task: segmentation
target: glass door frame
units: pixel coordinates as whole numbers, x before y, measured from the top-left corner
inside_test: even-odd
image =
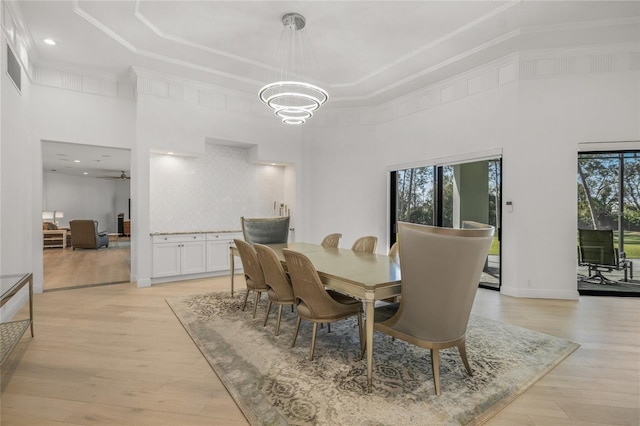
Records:
[[[415,168],[434,167],[434,203],[433,220],[434,226],[442,226],[443,222],[443,204],[441,201],[443,198],[443,167],[483,161],[498,160],[499,175],[498,200],[496,200],[496,233],[499,243],[498,266],[500,271],[497,287],[481,283],[480,282],[479,287],[499,291],[502,284],[502,222],[503,212],[502,208],[503,174],[503,162],[502,149],[486,152],[485,155],[453,157],[434,162],[416,163],[401,165],[397,165],[388,167],[388,208],[389,219],[388,224],[389,246],[396,242],[397,228],[397,171]]]

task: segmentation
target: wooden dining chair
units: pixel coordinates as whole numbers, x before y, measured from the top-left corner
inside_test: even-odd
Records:
[[[276,337],[279,333],[283,307],[283,305],[294,305],[295,299],[290,279],[275,251],[266,245],[255,244],[254,247],[263,270],[266,284],[268,288],[267,294],[269,299],[263,326],[266,326],[270,312],[272,304],[278,305],[278,314],[275,332]]]
[[[377,236],[365,236],[357,239],[353,244],[351,249],[354,251],[359,252],[375,253],[376,248],[377,244]]]
[[[396,241],[390,248],[389,251],[388,255],[391,257],[396,258],[399,256],[399,242]]]
[[[339,245],[342,234],[340,233],[333,233],[326,236],[325,236],[321,243],[322,247],[333,248],[337,248]]]
[[[298,252],[282,249],[291,279],[293,290],[297,303],[297,316],[296,329],[292,345],[294,348],[302,319],[313,323],[310,359],[313,360],[318,324],[323,322],[328,324],[357,315],[360,343],[360,354],[364,349],[364,342],[362,322],[362,302],[344,295],[339,296],[345,301],[338,301],[326,291],[315,268],[307,256]],[[347,302],[346,298],[351,299]]]
[[[435,393],[440,396],[439,363],[439,349],[457,346],[468,375],[472,373],[466,354],[465,337],[467,325],[481,275],[493,237],[494,227],[487,225],[470,229],[443,228],[399,222],[400,262],[402,281],[401,300],[396,304],[376,307],[374,329],[423,348],[430,349]]]
[[[245,294],[242,310],[244,311],[248,298],[249,292],[253,291],[255,294],[253,312],[253,318],[255,318],[258,303],[263,292],[267,292],[269,288],[266,284],[264,274],[256,252],[252,245],[242,240],[234,239],[235,246],[237,247],[241,260],[243,266],[247,290]]]

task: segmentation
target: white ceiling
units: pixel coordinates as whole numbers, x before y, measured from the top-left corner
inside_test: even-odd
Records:
[[[43,168],[44,172],[54,172],[62,174],[95,178],[119,178],[123,172],[129,177],[130,163],[130,150],[101,147],[49,141],[42,141]]]
[[[306,17],[307,24],[304,30],[313,49],[314,68],[305,72],[305,77],[328,91],[331,97],[324,108],[361,107],[379,105],[410,92],[436,83],[452,75],[519,51],[577,47],[616,43],[640,43],[640,1],[278,1],[125,1],[76,0],[72,1],[11,1],[13,10],[18,8],[31,34],[31,58],[34,63],[65,70],[94,73],[122,79],[128,78],[131,67],[149,69],[254,95],[274,75],[277,49],[283,27],[280,18],[287,12],[298,12]],[[55,39],[59,45],[49,47],[42,40],[48,37]]]

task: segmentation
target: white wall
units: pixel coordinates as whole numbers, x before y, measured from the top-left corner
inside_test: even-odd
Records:
[[[240,95],[230,96],[219,103],[202,102],[211,97],[209,89],[174,81],[171,87],[181,89],[174,92],[154,89],[166,86],[166,82],[149,79],[157,77],[141,72],[137,74],[136,131],[136,143],[132,153],[132,181],[136,181],[132,193],[132,221],[133,225],[132,251],[137,257],[132,254],[132,278],[141,288],[151,284],[151,232],[159,230],[151,227],[150,214],[152,210],[151,193],[151,171],[150,158],[153,151],[170,151],[181,154],[204,155],[206,141],[223,141],[229,145],[235,145],[249,149],[248,158],[251,162],[268,162],[275,161],[286,164],[294,164],[300,161],[301,151],[299,143],[300,130],[280,125],[279,121],[250,114],[252,103],[259,104],[258,98],[246,100]],[[285,179],[282,196],[291,193],[291,185],[295,185],[295,179]],[[170,94],[175,92],[182,93],[182,97],[178,99]],[[292,205],[292,200],[284,199],[285,204]],[[237,224],[231,229],[238,229]],[[228,189],[233,194],[233,188]]]
[[[43,186],[43,209],[50,211],[56,210],[64,212],[64,217],[58,221],[60,227],[68,227],[69,221],[76,219],[90,219],[99,221],[99,231],[105,231],[113,233],[117,232],[117,213],[124,213],[126,219],[128,215],[128,201],[130,197],[129,181],[117,179],[112,180],[87,177],[71,176],[53,172],[45,172]]]
[[[275,201],[279,205],[284,199],[284,167],[249,163],[249,150],[245,148],[223,146],[207,143],[203,154],[197,157],[192,157],[158,154],[151,154],[150,205],[150,227],[153,232],[225,231],[241,230],[240,217],[270,217],[278,214],[273,207]]]
[[[34,276],[34,283],[42,280],[42,266],[34,268],[34,251],[42,248],[41,232],[37,227],[37,216],[41,216],[40,212],[33,209],[34,197],[34,181],[40,177],[30,169],[31,158],[35,155],[31,145],[30,119],[29,114],[31,85],[23,72],[22,77],[22,92],[18,91],[6,73],[7,41],[2,31],[0,36],[1,50],[0,87],[0,192],[2,196],[0,207],[0,274],[10,274],[32,272]],[[0,319],[4,321],[11,318],[28,297],[27,287],[0,309]]]
[[[305,216],[311,238],[316,239],[330,230],[346,234],[342,246],[348,246],[357,235],[374,234],[382,241],[387,240],[386,209],[387,171],[390,166],[497,149],[503,150],[503,201],[513,201],[514,211],[503,216],[502,292],[506,294],[525,297],[576,298],[576,167],[578,143],[586,141],[631,141],[640,139],[640,89],[638,71],[551,77],[514,82],[487,91],[423,110],[377,126],[341,126],[308,131],[305,149],[306,182],[308,210]],[[638,149],[637,144],[626,144],[627,149]],[[380,253],[387,248],[379,245]]]

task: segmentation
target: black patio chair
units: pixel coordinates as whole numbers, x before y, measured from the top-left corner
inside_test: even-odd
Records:
[[[588,280],[597,282],[603,284],[609,284],[616,281],[607,278],[602,275],[602,272],[611,272],[614,270],[624,271],[624,282],[628,281],[628,270],[631,279],[633,279],[633,263],[629,260],[627,260],[624,252],[619,252],[618,248],[614,247],[613,236],[613,230],[607,230],[578,229],[578,246],[579,266],[588,266]]]

